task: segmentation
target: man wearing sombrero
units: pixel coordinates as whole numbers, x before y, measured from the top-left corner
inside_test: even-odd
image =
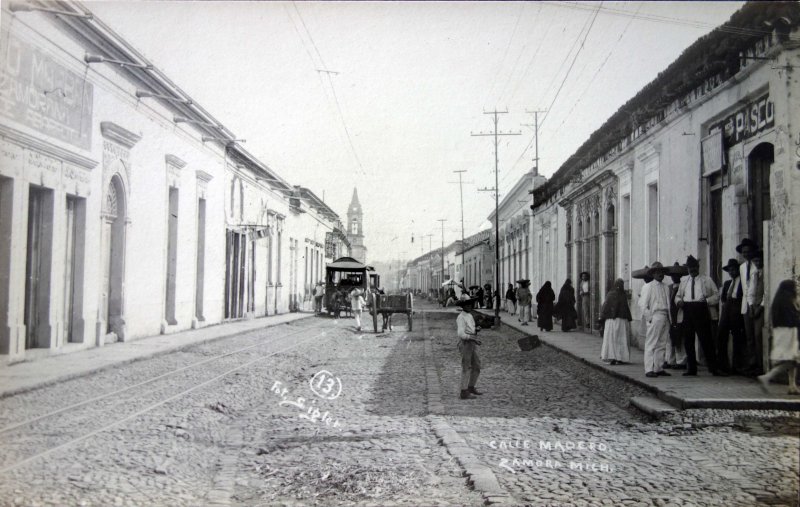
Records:
[[[722,305],[716,342],[718,363],[720,370],[730,373],[736,373],[746,368],[746,345],[743,318],[740,310],[743,296],[743,291],[740,276],[740,263],[732,257],[722,269],[730,276],[730,280],[724,282],[720,295]],[[728,345],[731,334],[733,338],[733,348],[732,360],[728,363]]]
[[[459,338],[458,349],[462,357],[462,370],[460,386],[460,399],[470,399],[482,394],[476,390],[475,386],[480,373],[481,365],[477,352],[477,346],[481,344],[477,339],[478,328],[473,317],[469,311],[473,309],[475,300],[466,296],[455,304],[462,310],[456,319],[457,327],[457,333]]]
[[[715,356],[715,348],[711,336],[711,322],[709,306],[719,304],[719,294],[716,285],[708,276],[699,274],[699,261],[690,254],[685,264],[690,274],[683,277],[675,298],[676,305],[683,310],[683,321],[684,345],[687,356],[688,366],[684,376],[697,376],[697,363],[695,347],[695,335],[698,337],[710,372],[714,375],[725,375],[725,373],[717,370]]]
[[[670,319],[669,288],[663,281],[667,269],[659,262],[655,261],[648,270],[648,275],[654,277],[652,281],[646,284],[642,290],[639,301],[647,325],[644,355],[644,367],[647,377],[671,376],[663,368],[665,360],[665,352],[669,337]]]
[[[740,277],[743,295],[741,305],[741,313],[743,317],[744,328],[747,344],[747,356],[748,363],[746,369],[747,374],[760,374],[762,366],[759,360],[761,354],[760,323],[763,313],[763,287],[759,283],[760,278],[759,269],[755,258],[758,254],[759,248],[756,242],[745,237],[735,249],[745,260],[740,266]]]

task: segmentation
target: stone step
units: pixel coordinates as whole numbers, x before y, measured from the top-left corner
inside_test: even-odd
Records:
[[[659,417],[667,413],[674,412],[678,409],[664,401],[657,398],[644,396],[637,396],[630,399],[630,404],[647,414],[654,417]]]

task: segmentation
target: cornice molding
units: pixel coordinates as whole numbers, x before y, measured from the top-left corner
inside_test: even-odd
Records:
[[[174,167],[178,169],[182,169],[188,164],[178,157],[174,155],[170,154],[165,154],[165,162],[169,165]]]
[[[196,170],[195,172],[198,180],[203,180],[201,181],[207,182],[211,181],[213,179],[213,175],[201,170]]]
[[[102,137],[114,141],[129,149],[133,147],[140,140],[142,136],[136,134],[112,122],[101,122],[100,124]]]
[[[54,145],[33,136],[9,127],[0,123],[0,136],[4,137],[10,142],[17,144],[26,149],[32,149],[81,167],[91,170],[99,164],[99,161],[80,155],[74,152]]]

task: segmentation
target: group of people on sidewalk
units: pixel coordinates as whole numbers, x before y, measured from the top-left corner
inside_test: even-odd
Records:
[[[576,300],[575,293],[571,280],[567,279],[561,289],[557,300],[550,281],[546,281],[535,296],[537,311],[536,321],[540,331],[553,331],[553,318],[560,318],[562,331],[568,331],[577,327],[578,314],[575,308]],[[505,295],[505,309],[511,315],[519,314],[518,320],[523,326],[527,326],[532,320],[532,307],[533,297],[530,287],[530,281],[526,279],[517,280],[517,289],[510,283]]]
[[[763,255],[754,241],[745,238],[735,249],[746,259],[742,264],[731,258],[722,269],[730,276],[720,291],[710,277],[699,274],[700,262],[690,254],[685,264],[666,267],[655,261],[648,269],[638,303],[646,324],[646,335],[644,349],[644,370],[647,377],[671,376],[667,369],[685,369],[684,376],[696,376],[698,372],[698,354],[694,345],[698,341],[709,371],[714,376],[742,375],[755,376],[765,385],[782,372],[789,371],[789,394],[800,394],[795,383],[796,367],[799,358],[797,337],[800,326],[796,283],[792,280],[782,281],[772,302],[771,315],[773,345],[770,357],[777,367],[763,375],[762,334],[764,308]],[[617,280],[607,296],[600,313],[603,330],[602,359],[612,364],[629,363],[632,318],[622,280]],[[672,284],[664,283],[665,275],[670,275]]]

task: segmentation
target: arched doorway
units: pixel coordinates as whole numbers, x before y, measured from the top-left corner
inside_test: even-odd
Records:
[[[124,305],[124,269],[127,209],[126,196],[124,185],[119,174],[115,174],[111,179],[107,187],[102,214],[102,255],[103,263],[102,298],[100,312],[101,325],[99,338],[105,341],[123,340],[125,336]]]
[[[770,143],[761,143],[752,150],[748,157],[748,197],[749,211],[748,230],[750,237],[755,239],[760,244],[764,244],[764,221],[771,221],[770,174],[771,167],[774,161],[774,146]]]

